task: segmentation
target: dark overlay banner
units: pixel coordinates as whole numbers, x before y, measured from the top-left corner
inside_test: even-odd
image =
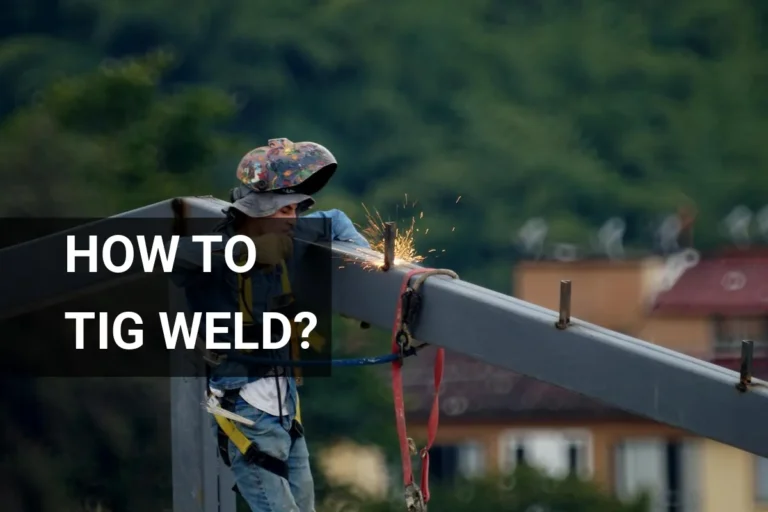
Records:
[[[203,376],[212,371],[231,377],[273,375],[321,376],[330,374],[332,262],[329,248],[331,229],[329,219],[190,219],[182,226],[172,219],[108,219],[0,219],[0,331],[2,335],[1,370],[8,376],[52,377],[161,376]]]

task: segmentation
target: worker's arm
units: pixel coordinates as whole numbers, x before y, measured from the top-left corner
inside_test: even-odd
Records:
[[[332,241],[349,242],[364,248],[370,248],[369,242],[358,232],[350,218],[343,212],[337,209],[313,212],[302,217],[302,218],[319,219],[330,219],[330,237]],[[300,422],[300,412],[296,412]]]
[[[370,248],[368,241],[358,232],[353,223],[345,213],[337,209],[332,210],[313,212],[301,218],[317,218],[330,219],[331,229],[331,239],[334,241],[349,242],[361,247]]]

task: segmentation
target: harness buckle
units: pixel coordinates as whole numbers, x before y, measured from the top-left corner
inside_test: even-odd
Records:
[[[397,333],[396,338],[396,342],[398,346],[399,350],[399,355],[402,359],[405,356],[407,351],[411,348],[410,343],[410,336],[408,332],[402,327],[401,330]]]
[[[410,287],[402,294],[402,323],[411,327],[415,324],[421,309],[422,301],[421,295],[416,291]]]
[[[421,296],[415,289],[408,287],[401,297],[401,325],[400,329],[396,335],[396,341],[399,348],[399,354],[400,358],[404,358],[413,350],[411,346],[411,328],[416,321],[420,312],[421,306]]]

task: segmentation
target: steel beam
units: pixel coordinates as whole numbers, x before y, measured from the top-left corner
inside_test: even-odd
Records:
[[[173,226],[173,200],[166,200],[112,217],[86,224],[10,247],[0,249],[0,319],[12,317],[71,299],[77,296],[95,292],[118,285],[127,281],[142,278],[142,272],[132,271],[118,275],[103,271],[95,273],[66,273],[66,262],[64,258],[66,247],[66,235],[76,235],[80,241],[89,235],[107,236],[113,234],[116,223],[124,234],[130,235],[129,228],[140,234],[145,234],[147,226],[151,226],[153,235],[171,235]],[[195,215],[199,218],[217,219],[223,215],[220,209],[210,205],[222,202],[204,197],[195,199]],[[123,221],[135,219],[168,219],[168,222],[129,224]],[[114,252],[116,260],[120,261],[120,249],[116,246]],[[50,255],[58,255],[60,259],[52,260]]]
[[[558,313],[472,284],[434,276],[423,285],[420,319],[413,332],[416,338],[587,396],[623,410],[686,430],[762,456],[768,456],[768,429],[756,427],[768,424],[768,391],[761,387],[752,387],[746,392],[739,392],[740,374],[719,366],[572,318],[566,329],[557,329]],[[333,309],[380,327],[390,327],[398,298],[400,284],[410,266],[398,266],[387,272],[372,271],[348,263],[334,275]],[[359,257],[360,251],[339,245],[333,248],[337,256],[348,259]]]
[[[558,313],[515,298],[464,282],[436,276],[427,280],[422,288],[423,302],[419,321],[412,332],[416,338],[587,396],[623,410],[686,430],[768,458],[768,430],[759,426],[768,424],[768,389],[752,386],[746,393],[738,390],[740,374],[716,365],[572,318],[565,329],[557,329]],[[340,243],[333,246],[333,258],[347,263],[334,266],[333,287],[333,310],[385,329],[391,326],[402,280],[412,265],[401,265],[386,271],[371,270],[371,263],[381,261],[381,255]],[[213,203],[190,200],[190,216],[210,215]]]

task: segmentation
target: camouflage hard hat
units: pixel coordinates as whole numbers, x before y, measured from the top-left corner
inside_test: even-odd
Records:
[[[337,168],[337,161],[330,151],[321,145],[311,142],[301,142],[295,143],[286,138],[269,139],[267,146],[255,148],[246,154],[239,163],[237,170],[238,181],[255,192],[297,193],[313,195],[325,186]]]

